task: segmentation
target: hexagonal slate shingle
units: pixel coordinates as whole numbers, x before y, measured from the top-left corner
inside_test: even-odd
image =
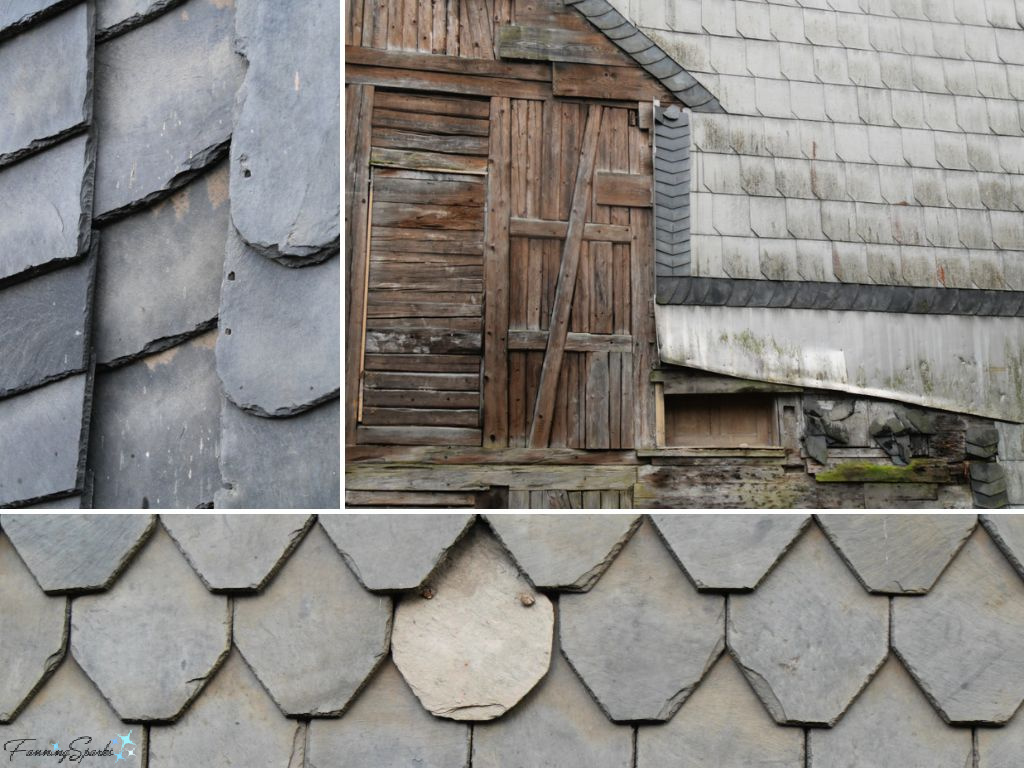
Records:
[[[658,531],[688,575],[701,590],[725,590],[746,591],[754,589],[789,548],[810,519],[808,515],[754,515],[719,514],[715,515],[651,515]]]
[[[312,519],[310,515],[261,515],[257,516],[176,514],[162,516],[162,523],[209,590],[216,592],[252,592],[261,589],[289,556],[309,527]]]
[[[460,720],[488,720],[498,718],[518,703],[546,673],[549,666],[554,625],[554,609],[548,598],[534,591],[487,529],[478,524],[453,550],[446,565],[432,580],[431,590],[405,596],[396,608],[392,648],[394,662],[424,707],[436,716]]]
[[[228,653],[230,634],[230,614],[227,598],[210,595],[167,534],[159,527],[132,565],[108,593],[77,598],[72,604],[71,649],[75,658],[124,721],[175,720],[205,684],[207,679]]]
[[[0,517],[0,524],[39,584],[46,593],[72,593],[108,589],[151,533],[156,518],[150,515],[69,515],[7,514]]]
[[[588,591],[605,571],[618,553],[640,525],[640,515],[501,515],[488,515],[488,524],[533,584],[538,588],[577,591]]]
[[[978,528],[928,596],[917,598],[894,598],[892,646],[946,722],[957,724],[978,723],[1003,723],[1011,718],[1024,698],[1024,584],[986,532]]]
[[[977,730],[977,745],[978,757],[977,768],[1019,768],[1024,749],[1024,718],[1018,713],[1005,727],[996,729],[985,728]]]
[[[929,590],[969,536],[976,523],[976,515],[834,515],[818,515],[819,521],[826,534],[860,580],[870,592],[893,594],[922,594]]]
[[[329,536],[356,577],[368,589],[378,591],[414,589],[423,583],[448,551],[468,529],[476,517],[470,514],[404,515],[400,516],[374,515],[333,514],[320,516],[320,523]]]
[[[289,715],[336,715],[343,712],[367,678],[387,654],[392,612],[391,599],[369,594],[357,583],[319,525],[313,527],[267,588],[258,596],[235,599],[234,642],[252,669],[282,711]]]
[[[817,526],[812,525],[755,593],[730,597],[728,639],[733,654],[753,688],[777,723],[833,725],[888,655],[888,599],[867,595]]]
[[[986,530],[1019,574],[1024,578],[1024,515],[1010,514],[1002,514],[998,515],[982,515],[980,519]]]
[[[612,721],[669,720],[724,648],[725,599],[697,593],[648,523],[640,527],[599,582],[587,593],[560,596],[560,639],[567,658]]]

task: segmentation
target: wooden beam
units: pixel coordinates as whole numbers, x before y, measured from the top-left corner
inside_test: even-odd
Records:
[[[502,96],[543,101],[553,97],[549,82],[471,74],[460,74],[388,67],[347,64],[345,72],[347,84],[368,84],[390,88],[482,96]]]
[[[498,53],[502,59],[522,59],[538,61],[555,61],[617,66],[627,66],[634,63],[612,45],[601,32],[589,32],[551,27],[510,25],[498,27]]]
[[[511,183],[511,103],[507,97],[494,97],[491,101],[488,168],[484,245],[484,340],[483,391],[483,443],[486,448],[498,449],[507,447],[509,426],[508,407],[508,347],[507,338],[509,322],[509,227]]]
[[[569,332],[567,336],[565,348],[566,352],[632,352],[633,337],[626,334],[598,334]],[[515,351],[543,351],[547,349],[549,335],[547,331],[539,330],[510,330],[508,334],[508,349]]]
[[[485,175],[487,167],[486,157],[471,155],[461,155],[433,152],[373,147],[370,161],[373,165],[419,171],[430,171],[476,175]]]
[[[563,362],[571,309],[577,276],[586,214],[590,206],[593,178],[603,107],[596,105],[589,108],[572,200],[567,230],[549,327],[549,341],[542,370],[529,441],[531,447],[547,447],[550,438],[557,385]]]
[[[652,177],[638,174],[603,172],[598,172],[595,179],[594,198],[596,204],[612,206],[635,207],[652,207]]]
[[[355,446],[346,449],[346,461],[352,464],[357,462],[398,464],[402,463],[451,465],[504,464],[587,465],[636,465],[640,463],[635,451],[591,451],[566,448],[548,448],[542,449],[512,448],[496,450],[442,446],[423,446],[394,448],[378,446]]]
[[[550,82],[551,78],[550,65],[464,58],[450,56],[368,48],[355,46],[346,46],[345,55],[346,65],[358,65],[420,71],[481,76],[485,77]]]
[[[346,489],[368,491],[472,491],[485,490],[493,486],[506,486],[510,488],[538,490],[622,490],[632,488],[637,480],[637,466],[578,465],[574,466],[528,465],[450,465],[446,467],[421,464],[350,464],[346,466]]]
[[[667,102],[674,102],[675,98],[664,86],[637,66],[601,66],[574,63],[554,62],[552,86],[554,95],[566,97],[608,99],[635,102],[639,99],[661,99]]]
[[[524,218],[513,217],[510,221],[510,236],[516,236],[549,239],[565,239],[568,228],[568,222],[542,219]],[[632,239],[632,232],[629,226],[608,224],[586,223],[583,232],[583,240],[620,243],[629,243]]]

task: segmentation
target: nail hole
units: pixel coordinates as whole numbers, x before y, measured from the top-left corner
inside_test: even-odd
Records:
[[[229,328],[225,328],[225,335],[231,336],[230,335],[232,334],[232,330]]]
[[[250,169],[246,169],[242,172],[245,178],[250,178],[252,174]]]
[[[235,279],[235,273],[232,271],[228,273],[227,277],[228,281],[234,281]]]

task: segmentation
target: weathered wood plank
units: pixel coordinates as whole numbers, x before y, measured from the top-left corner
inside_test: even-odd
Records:
[[[510,236],[550,239],[565,239],[568,228],[568,222],[552,220],[512,217],[510,221]],[[624,243],[631,242],[633,233],[629,226],[591,223],[585,223],[582,239],[588,241],[600,241]]]
[[[432,280],[424,278],[418,282],[412,282],[406,274],[398,275],[391,273],[383,275],[376,270],[371,277],[370,286],[371,291],[381,292],[390,291],[402,291],[394,296],[405,297],[411,293],[410,287],[414,286],[426,296],[443,295],[442,291],[465,293],[477,300],[483,289],[483,278],[460,278],[452,276],[439,277]]]
[[[371,301],[367,309],[367,318],[401,318],[427,316],[436,318],[463,317],[480,318],[483,314],[483,307],[468,303],[437,303],[423,302],[419,303],[399,302],[376,303]]]
[[[474,391],[394,390],[366,389],[364,400],[364,408],[375,407],[386,408],[426,408],[473,409],[480,408],[479,393]]]
[[[345,0],[344,5],[346,16],[346,30],[345,41],[346,45],[362,45],[364,4],[363,0]]]
[[[632,337],[627,335],[610,334],[568,333],[565,348],[567,352],[607,352],[612,351],[624,352],[632,350]],[[548,332],[539,330],[509,330],[509,348],[516,350],[546,350],[548,342]]]
[[[480,383],[479,375],[474,373],[396,372],[380,371],[365,371],[365,388],[396,390],[462,391],[478,391]]]
[[[605,171],[596,173],[594,195],[596,203],[609,206],[648,207],[652,206],[652,177],[635,174],[609,172]]]
[[[519,447],[525,446],[529,427],[526,403],[527,395],[526,375],[527,357],[526,353],[509,352],[509,440],[510,446]]]
[[[395,449],[390,449],[369,446],[348,448],[346,452],[346,461],[351,462],[401,464],[399,463],[458,465],[492,464],[547,465],[599,465],[634,466],[641,463],[635,451],[607,451],[597,452],[564,448],[531,449],[527,448],[511,448],[493,451],[483,449],[422,447]]]
[[[481,441],[481,431],[477,429],[446,427],[375,426],[369,427],[360,426],[357,432],[357,443],[362,444],[419,445],[470,445],[479,446]],[[392,490],[403,490],[399,487]]]
[[[471,491],[484,490],[493,485],[525,490],[581,491],[596,488],[610,490],[630,489],[636,482],[636,467],[592,465],[564,466],[532,465],[452,465],[446,468],[436,466],[381,463],[349,463],[346,467],[346,488],[354,490],[451,491]]]
[[[484,185],[475,177],[453,175],[425,174],[409,171],[396,171],[386,172],[382,170],[374,179],[374,202],[401,202],[411,204],[424,204],[473,206],[482,207],[484,202]]]
[[[506,59],[520,59],[538,61],[553,61],[587,63],[597,65],[628,66],[634,63],[610,43],[601,32],[591,31],[587,32],[556,27],[510,25],[498,27],[497,48],[499,57]]]
[[[493,448],[505,448],[508,444],[508,348],[507,337],[509,325],[509,233],[511,166],[511,104],[509,98],[495,97],[491,103],[489,132],[490,140],[487,182],[488,186],[484,246],[484,321],[483,414],[484,445]]]
[[[586,422],[586,449],[610,449],[609,420],[609,368],[608,353],[588,353],[587,387],[584,414]]]
[[[390,4],[389,0],[371,0],[373,5],[373,12],[371,16],[372,27],[366,29],[366,22],[364,18],[364,34],[363,45],[377,50],[386,48],[389,26],[389,14]],[[357,46],[352,47],[357,50],[362,50]]]
[[[667,103],[676,101],[674,96],[657,81],[637,66],[601,66],[573,63],[553,62],[552,88],[555,96],[578,98],[590,98],[635,101],[640,98],[647,99],[660,99]]]
[[[447,115],[466,118],[474,118],[486,121],[489,115],[490,105],[487,99],[442,96],[433,94],[419,94],[382,90],[375,95],[375,107],[382,109],[401,111],[419,115]],[[373,58],[379,58],[381,54],[376,51]]]
[[[638,457],[669,461],[676,458],[705,458],[709,459],[718,458],[758,458],[781,459],[785,458],[786,448],[707,448],[674,447],[670,448],[646,449],[636,449]]]
[[[482,317],[442,317],[416,316],[418,317],[374,318],[369,325],[369,330],[375,332],[397,334],[412,331],[426,331],[435,333],[448,334],[452,332],[462,332],[474,334],[479,338],[482,333]],[[461,353],[478,352],[483,348],[479,347],[474,350],[427,350],[442,353],[453,352],[457,354]],[[449,340],[445,339],[441,342],[446,345]]]
[[[471,492],[456,493],[430,492],[372,491],[350,490],[346,489],[346,507],[475,507],[478,494]]]
[[[346,46],[345,53],[346,65],[359,65],[432,72],[473,75],[483,77],[535,81],[551,81],[551,71],[549,65],[520,62],[506,62],[469,57],[457,58],[458,52],[450,52],[446,55],[429,55],[411,52],[370,50],[355,46]],[[449,8],[455,8],[457,4],[450,1]]]
[[[651,380],[664,382],[664,393],[669,395],[682,394],[729,394],[752,393],[800,393],[802,389],[797,387],[709,374],[695,373],[662,369],[651,373]]]
[[[629,411],[631,403],[622,399],[622,352],[608,352],[608,379],[609,383],[608,400],[609,449],[618,449],[622,447],[621,436],[621,418],[623,410]]]
[[[384,355],[376,354],[367,354],[364,363],[364,369],[368,371],[423,372],[470,373],[478,371],[480,364],[480,359],[478,355],[422,354],[413,355],[391,354]]]
[[[390,61],[385,57],[377,66],[366,66],[350,63],[346,63],[346,82],[352,84],[367,84],[391,88],[430,91],[477,96],[490,96],[501,95],[513,98],[543,100],[552,98],[551,84],[539,80],[515,79],[484,74],[454,74],[447,71],[431,71],[429,66],[419,69],[407,69],[386,66]],[[403,57],[446,58],[429,56],[425,54],[398,54]],[[462,59],[455,62],[469,64],[468,69],[473,69],[469,61]],[[436,69],[436,62],[425,62]]]
[[[483,243],[483,231],[417,231],[406,229],[374,226],[370,231],[374,253],[379,250],[388,251],[451,254],[469,254],[481,258]]]
[[[371,153],[371,163],[375,165],[424,171],[434,171],[481,175],[486,174],[486,158],[472,155],[461,155],[432,152],[374,147]]]
[[[633,381],[634,445],[639,448],[651,448],[664,443],[664,414],[661,410],[660,443],[655,402],[661,403],[662,397],[655,397],[655,387],[647,380],[656,358],[653,347],[655,333],[653,313],[654,285],[652,257],[650,244],[653,240],[649,209],[631,209],[630,219],[633,236],[630,247],[631,329],[634,341],[633,346],[634,377]]]
[[[460,55],[465,58],[478,59],[494,59],[493,48],[491,15],[493,10],[494,0],[471,0],[473,1],[460,3]]]
[[[944,460],[912,459],[907,466],[896,466],[887,461],[855,460],[835,462],[831,461],[813,476],[818,483],[838,482],[893,483],[949,483],[956,482],[957,478],[954,472],[956,465],[951,465]]]
[[[373,111],[373,126],[451,135],[488,136],[488,120],[484,118],[476,118],[426,113],[420,113],[401,110],[381,108],[378,104]]]
[[[432,409],[410,408],[389,408],[364,406],[362,424],[369,426],[400,426],[404,425],[417,426],[480,427],[480,412],[476,409]]]
[[[483,230],[483,210],[480,206],[457,205],[436,205],[420,203],[380,202],[375,200],[373,210],[374,221],[382,226],[420,229],[425,228],[450,230]],[[375,160],[377,150],[372,154]]]
[[[368,331],[366,335],[366,354],[432,354],[477,353],[482,351],[481,335],[479,332],[455,331],[443,328],[424,328],[420,329],[382,330]]]
[[[487,155],[487,141],[485,137],[442,135],[375,127],[373,130],[372,141],[373,146],[388,149],[401,149],[417,151],[480,156]]]

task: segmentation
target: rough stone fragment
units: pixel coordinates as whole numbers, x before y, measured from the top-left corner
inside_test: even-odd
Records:
[[[83,374],[63,379],[20,395],[0,400],[0,507],[22,504],[49,496],[63,494],[80,488],[82,459],[81,450],[85,429],[85,411],[87,407],[87,376]]]
[[[182,765],[209,765],[213,754],[231,758],[227,764],[289,768],[296,737],[303,730],[302,725],[285,717],[276,707],[239,654],[233,651],[216,674],[203,694],[173,727],[154,726],[150,731],[149,768],[175,768]]]
[[[79,597],[73,602],[71,624],[71,653],[124,721],[175,720],[206,684],[209,675],[219,666],[228,653],[230,640],[230,608],[227,598],[209,594],[164,530],[158,528],[131,566],[108,593]]]
[[[929,594],[920,598],[894,598],[892,642],[894,649],[944,719],[951,724],[981,723],[1003,723],[1010,719],[1024,698],[1024,645],[1019,641],[1024,634],[1024,581],[1014,571],[990,537],[978,528]]]
[[[488,517],[488,523],[524,573],[536,587],[544,589],[562,589],[570,591],[588,591],[605,571],[641,523],[639,515],[493,515]]]
[[[220,482],[218,463],[221,397],[214,364],[214,331],[124,367],[97,375],[90,439],[89,462],[95,477],[94,506],[98,508],[193,508],[212,501]]]
[[[131,32],[97,46],[95,126],[101,139],[97,161],[96,218],[105,218],[127,209],[143,205],[165,191],[182,185],[196,172],[223,154],[231,134],[233,99],[243,73],[243,61],[233,52],[234,4],[220,0],[190,0],[174,12],[167,13]]]
[[[186,186],[168,199],[102,230],[96,301],[96,353],[99,364],[117,364],[133,356],[161,351],[189,335],[212,326],[218,313],[220,284],[229,214],[226,162]]]
[[[699,589],[752,591],[788,549],[810,520],[809,515],[764,515],[710,514],[706,515],[651,515],[652,522],[683,568]]]
[[[156,519],[150,515],[67,515],[7,514],[0,517],[0,524],[44,592],[54,594],[104,590],[110,587],[148,537]]]
[[[259,591],[288,557],[306,532],[312,520],[310,515],[262,515],[254,517],[241,517],[237,515],[200,515],[177,514],[163,516],[162,523],[209,590],[216,592]]]
[[[250,63],[238,97],[241,107],[231,147],[231,183],[232,219],[246,242],[267,256],[317,261],[338,252],[340,196],[339,180],[340,102],[339,68],[325,65],[340,58],[339,16],[340,4],[332,0],[309,0],[300,14],[285,4],[247,2],[240,6],[238,21],[240,49]]]
[[[518,572],[497,541],[482,526],[476,526],[452,552],[446,566],[433,579],[431,593],[406,595],[396,607],[392,649],[395,663],[423,706],[432,714],[457,720],[489,720],[499,717],[518,703],[549,670],[555,613],[549,599],[535,591]]]
[[[267,260],[245,245],[233,230],[229,235],[220,300],[220,337],[217,344],[217,366],[227,397],[242,409],[261,415],[278,416],[293,415],[336,396],[340,390],[340,259],[333,259],[324,265],[300,269],[291,269]]]
[[[91,115],[92,21],[92,3],[80,3],[59,16],[0,43],[0,100],[4,105],[4,118],[0,123],[0,163],[7,162],[47,145],[88,123]]]
[[[750,689],[734,661],[726,654],[715,665],[687,703],[671,721],[664,725],[639,727],[637,739],[637,768],[660,768],[671,765],[724,765],[746,768],[804,768],[804,737],[798,729],[780,728],[773,722]]]
[[[809,748],[815,768],[846,768],[853,766],[926,766],[930,768],[962,768],[971,765],[972,739],[970,730],[949,728],[945,726],[897,659],[890,658],[841,721],[833,729],[810,729]]]
[[[307,758],[309,768],[407,768],[411,766],[435,766],[439,768],[469,768],[470,726],[433,717],[422,708],[391,661],[386,661],[344,716],[339,719],[313,719],[309,727]]]
[[[977,729],[977,749],[978,757],[977,768],[1018,768],[1024,749],[1024,717],[1017,715],[1005,727],[997,729]]]
[[[103,0],[98,3],[96,26],[98,39],[103,40],[120,34],[146,22],[174,7],[181,4],[184,0]]]
[[[638,720],[670,720],[724,648],[725,601],[721,597],[697,594],[649,524],[641,526],[603,577],[588,594],[564,594],[560,599],[560,638],[565,655],[608,716],[615,722]]]
[[[368,594],[353,577],[321,528],[315,525],[262,595],[235,600],[234,642],[282,711],[289,715],[335,715],[341,713],[387,653],[391,618],[391,599]]]
[[[0,281],[26,271],[58,261],[73,259],[86,250],[90,236],[89,222],[92,204],[93,147],[87,136],[78,136],[7,168],[0,169]]]
[[[753,594],[731,597],[728,634],[730,647],[750,683],[776,722],[791,724],[833,725],[881,665],[888,653],[888,599],[867,595],[817,527],[812,525],[769,577]]]
[[[405,516],[338,514],[320,516],[320,522],[359,581],[369,590],[390,590],[415,589],[423,583],[448,551],[473,523],[475,516],[464,514],[446,514]]]
[[[829,538],[860,580],[870,592],[893,594],[924,594],[931,588],[973,530],[977,519],[975,515],[834,515],[819,515],[819,521]]]
[[[70,6],[79,0],[7,0],[0,8],[0,37],[6,37],[16,33],[21,28],[29,26],[46,16],[59,12],[63,8]]]
[[[340,400],[335,399],[307,412],[285,419],[268,419],[246,413],[225,400],[222,407],[220,464],[224,487],[217,491],[214,498],[216,508],[286,508],[339,509]]]
[[[0,397],[35,387],[74,372],[84,371],[87,366],[92,290],[96,260],[91,256],[81,262],[10,286],[0,291],[0,378]]]
[[[1024,515],[1008,514],[999,515],[982,515],[980,519],[981,523],[1009,561],[1024,579]]]

